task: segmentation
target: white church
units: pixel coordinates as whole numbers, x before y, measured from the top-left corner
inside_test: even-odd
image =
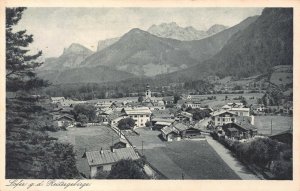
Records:
[[[143,100],[143,105],[149,108],[151,111],[156,110],[165,110],[165,105],[163,101],[163,98],[161,97],[152,97],[151,90],[149,84],[147,84],[145,94],[145,96]]]

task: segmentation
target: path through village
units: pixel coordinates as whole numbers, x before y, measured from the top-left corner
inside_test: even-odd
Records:
[[[234,157],[232,156],[231,152],[227,149],[221,144],[215,140],[210,136],[206,136],[207,141],[209,144],[217,153],[224,161],[240,178],[244,180],[257,180],[261,179],[259,178],[251,172],[240,162]]]

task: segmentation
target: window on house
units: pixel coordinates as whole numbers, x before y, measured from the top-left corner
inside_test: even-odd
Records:
[[[217,118],[217,121],[220,121],[220,118]]]
[[[225,122],[225,118],[223,118],[223,122]]]
[[[146,117],[149,117],[149,115],[146,115]]]
[[[144,117],[142,114],[141,117]]]
[[[135,118],[137,118],[137,115],[134,115]]]

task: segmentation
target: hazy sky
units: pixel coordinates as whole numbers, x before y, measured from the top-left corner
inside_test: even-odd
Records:
[[[68,47],[72,43],[79,43],[93,50],[96,50],[98,41],[104,39],[121,36],[133,28],[138,28],[146,30],[152,25],[157,24],[175,22],[181,27],[192,26],[200,30],[206,30],[211,26],[215,24],[222,24],[228,26],[232,26],[240,22],[250,16],[261,14],[263,8],[29,8],[24,11],[23,18],[15,29],[27,29],[28,33],[34,35],[34,42],[31,47],[34,50],[39,49],[43,51],[45,57],[58,56],[62,54],[64,47]]]

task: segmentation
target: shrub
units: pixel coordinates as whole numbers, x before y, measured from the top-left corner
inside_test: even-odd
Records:
[[[139,163],[130,159],[125,160],[124,158],[123,160],[121,160],[112,166],[112,167],[111,171],[107,177],[109,179],[149,179],[149,178],[145,172],[143,170],[142,166],[139,166]]]
[[[234,153],[235,153],[239,160],[250,164],[254,164],[262,168],[268,167],[274,175],[276,179],[292,179],[292,151],[291,147],[287,145],[273,140],[268,138],[258,138],[254,140],[247,142],[242,143],[237,141],[235,141],[228,139],[222,138],[218,141],[223,144],[223,145]],[[217,136],[213,136],[214,138]]]
[[[121,119],[118,124],[118,128],[121,130],[125,130],[133,128],[135,124],[135,121],[131,118],[124,118],[126,119]]]
[[[149,121],[148,121],[145,123],[146,127],[150,127],[151,126],[151,122]]]
[[[293,179],[293,173],[292,164],[291,162],[283,161],[275,161],[272,166],[271,168],[271,172],[275,175],[275,179],[284,180],[289,180]]]

